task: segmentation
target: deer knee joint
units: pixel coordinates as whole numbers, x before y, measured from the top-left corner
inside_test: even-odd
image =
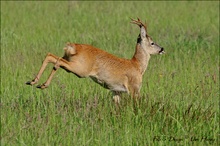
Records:
[[[55,70],[56,72],[57,69],[54,65],[53,70]]]
[[[59,57],[56,62],[53,68],[55,70],[57,70],[60,66],[59,62],[61,58]]]

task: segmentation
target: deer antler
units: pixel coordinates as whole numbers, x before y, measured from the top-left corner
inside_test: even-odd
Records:
[[[135,20],[131,18],[130,19],[132,20],[131,23],[136,24],[140,27],[144,26],[145,30],[146,28],[146,24],[142,23],[140,19],[138,17],[137,19],[139,20]]]

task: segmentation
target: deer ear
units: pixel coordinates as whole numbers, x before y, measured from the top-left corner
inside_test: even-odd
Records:
[[[141,38],[146,38],[147,34],[146,30],[144,26],[143,25],[140,29],[140,32]]]

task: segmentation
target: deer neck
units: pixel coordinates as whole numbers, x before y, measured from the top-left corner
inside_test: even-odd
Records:
[[[150,54],[145,51],[141,46],[139,43],[136,45],[136,48],[135,53],[132,59],[131,59],[134,63],[135,61],[135,63],[139,69],[140,70],[141,74],[145,74],[144,73],[147,68],[150,57]]]

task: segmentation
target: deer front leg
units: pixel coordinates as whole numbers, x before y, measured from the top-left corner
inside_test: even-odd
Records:
[[[32,85],[36,84],[39,80],[46,67],[49,62],[50,64],[50,62],[55,64],[57,60],[58,59],[60,58],[50,53],[49,52],[44,60],[39,72],[38,73],[36,77],[31,81],[26,82],[27,85]]]
[[[134,83],[130,86],[130,90],[131,96],[133,99],[133,105],[136,110],[136,107],[138,107],[140,96],[140,94],[141,82],[136,82],[138,83]]]
[[[120,98],[121,92],[117,91],[113,91],[113,100],[115,103],[116,110],[116,114],[120,114]]]
[[[120,92],[114,91],[113,92],[113,99],[116,105],[119,105],[120,101]]]

